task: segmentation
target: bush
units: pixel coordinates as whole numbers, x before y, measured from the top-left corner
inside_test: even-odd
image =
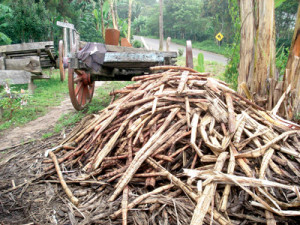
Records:
[[[183,48],[179,48],[178,51],[178,53],[179,57],[183,56],[184,50]]]
[[[138,40],[134,40],[132,45],[134,46],[132,47],[139,48],[143,48],[144,46],[142,42]]]

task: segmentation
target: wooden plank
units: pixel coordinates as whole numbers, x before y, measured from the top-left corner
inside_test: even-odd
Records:
[[[176,58],[177,56],[177,52],[169,52],[163,51],[147,50],[140,48],[125,47],[121,46],[106,45],[107,52],[118,52],[135,53],[163,53],[165,57],[169,57]],[[79,43],[79,47],[82,48],[86,45],[87,42],[80,41]]]
[[[43,49],[47,46],[53,46],[54,44],[54,42],[53,41],[49,41],[47,42],[42,42],[24,43],[20,44],[6,45],[0,46],[0,53],[6,53],[15,52],[24,51],[35,50],[35,51],[39,49]]]
[[[55,58],[51,51],[49,50],[51,49],[46,48],[45,50],[47,54],[51,61],[55,62]]]
[[[163,54],[159,53],[137,53],[119,52],[107,52],[105,55],[104,61],[104,65],[107,63],[117,63],[119,62],[136,63],[155,62],[159,63],[160,62],[164,62],[164,58]]]
[[[31,57],[18,59],[7,59],[5,60],[5,64],[6,70],[25,70],[29,72],[40,74],[42,71],[39,58],[40,57],[34,56]]]
[[[28,72],[23,70],[0,70],[0,84],[3,84],[8,80],[10,84],[25,84],[30,83],[31,77],[31,73]]]
[[[74,25],[70,23],[63,22],[59,21],[58,20],[56,25],[62,27],[67,28],[74,29]]]
[[[38,79],[50,79],[51,77],[47,75],[43,74],[41,75],[34,75],[30,78],[33,80]]]

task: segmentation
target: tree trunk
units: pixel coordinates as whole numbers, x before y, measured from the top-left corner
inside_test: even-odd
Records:
[[[132,4],[133,0],[129,0],[128,16],[128,27],[127,38],[130,44],[131,27],[131,16],[132,12],[131,14],[132,8]]]
[[[245,83],[249,80],[251,81],[253,79],[254,59],[254,35],[255,31],[254,8],[254,2],[251,0],[240,0],[240,11],[241,25],[242,23],[241,29],[240,52],[239,76],[238,79],[238,92],[241,93],[242,91],[240,84]]]
[[[117,23],[115,15],[114,6],[114,0],[109,0],[111,13],[112,18],[113,26],[114,29],[118,29]]]
[[[101,8],[100,7],[101,13],[101,28],[103,40],[105,40],[105,30],[104,23],[103,8],[103,4],[104,4],[103,0],[101,0],[100,4]]]
[[[249,80],[250,85],[251,83],[250,89],[252,93],[256,93],[258,97],[263,97],[267,96],[268,92],[268,84],[267,86],[268,79],[273,79],[275,72],[275,13],[274,0],[256,0],[257,8],[257,23],[255,48],[255,55],[254,70],[253,79]]]
[[[159,50],[162,51],[163,49],[163,0],[160,0],[160,8],[159,23],[159,31],[160,35]]]
[[[300,115],[300,1],[299,3],[298,10],[295,24],[295,28],[291,45],[290,52],[287,64],[285,78],[283,79],[287,82],[285,82],[285,88],[287,88],[288,84],[291,84],[292,102],[292,111],[293,113],[289,116],[294,117],[295,117]]]

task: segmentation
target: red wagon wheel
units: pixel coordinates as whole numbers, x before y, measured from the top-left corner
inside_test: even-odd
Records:
[[[186,40],[186,67],[192,68],[194,67],[193,64],[193,60],[192,47],[192,43],[189,39],[187,42]]]
[[[61,81],[64,81],[65,77],[65,71],[63,63],[64,55],[64,47],[63,42],[61,39],[59,42],[59,61],[60,77]]]
[[[82,70],[75,70],[69,67],[68,70],[68,81],[69,93],[71,101],[75,109],[79,111],[85,108],[86,106],[92,99],[94,91],[95,82],[91,81],[91,78],[89,73]]]

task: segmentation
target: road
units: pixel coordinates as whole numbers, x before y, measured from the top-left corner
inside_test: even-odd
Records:
[[[196,56],[200,53],[203,53],[204,57],[205,60],[210,61],[214,61],[222,64],[225,65],[227,64],[227,58],[222,55],[210,52],[197,49],[193,48],[193,57],[198,57]],[[134,39],[142,41],[142,39],[143,37],[148,47],[153,50],[158,50],[159,48],[159,40],[145,37],[138,36],[134,36]],[[171,42],[170,49],[170,51],[174,51],[178,52],[178,50],[179,48],[184,49],[184,56],[185,54],[185,46],[177,44]],[[166,41],[164,41],[164,49],[166,45]]]

